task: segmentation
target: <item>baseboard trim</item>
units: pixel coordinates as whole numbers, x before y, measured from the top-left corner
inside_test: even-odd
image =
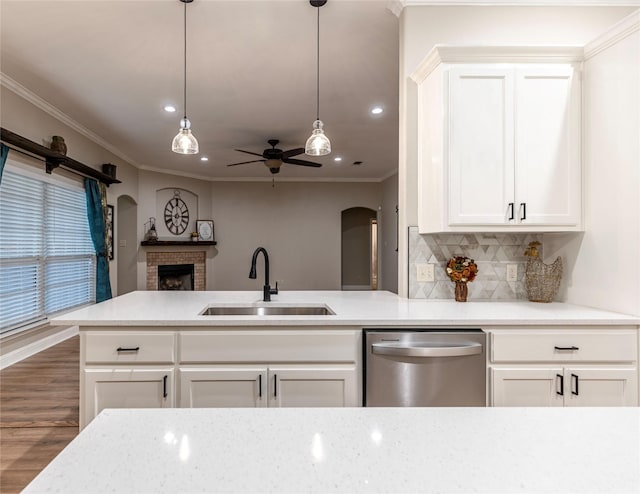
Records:
[[[64,329],[57,333],[48,336],[17,349],[5,355],[0,355],[0,370],[8,367],[68,339],[79,334],[79,330],[78,326],[73,326]]]

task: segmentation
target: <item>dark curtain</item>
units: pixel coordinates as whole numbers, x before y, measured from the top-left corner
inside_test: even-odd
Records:
[[[6,145],[2,144],[0,144],[0,184],[2,180],[2,176],[4,168],[7,158],[9,150],[9,149]]]
[[[92,238],[97,257],[96,298],[97,303],[110,299],[112,295],[109,276],[109,268],[106,249],[106,223],[105,219],[106,211],[106,193],[104,184],[99,184],[95,179],[85,178],[85,187],[88,219]]]

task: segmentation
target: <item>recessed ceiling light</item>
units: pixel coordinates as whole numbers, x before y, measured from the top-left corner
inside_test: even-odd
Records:
[[[379,106],[378,106],[371,108],[371,113],[374,115],[378,115],[382,113],[383,113],[383,108]]]
[[[337,155],[334,159],[335,162],[339,162],[342,161],[342,157],[338,156]]]
[[[168,112],[172,113],[176,111],[176,108],[174,106],[170,105],[166,105],[165,107],[164,105],[164,109],[167,113]]]
[[[208,161],[209,159],[208,157],[204,156],[203,156],[199,159],[204,162],[204,161]]]

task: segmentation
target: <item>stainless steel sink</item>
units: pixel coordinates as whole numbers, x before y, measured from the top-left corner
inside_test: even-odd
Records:
[[[199,315],[220,316],[232,316],[271,315],[318,315],[323,316],[336,314],[332,310],[325,306],[209,306]]]

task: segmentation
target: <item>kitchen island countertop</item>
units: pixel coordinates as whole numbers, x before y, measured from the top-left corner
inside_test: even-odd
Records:
[[[449,493],[492,492],[575,492],[640,493],[640,409],[634,408],[292,408],[270,409],[125,409],[104,411],[25,488],[25,493],[61,492],[70,493],[281,492],[445,492]]]
[[[500,301],[470,300],[464,303],[447,300],[429,300],[405,299],[387,291],[283,291],[272,297],[272,302],[262,302],[262,293],[255,291],[136,291],[53,318],[51,324],[64,325],[124,327],[141,326],[166,327],[259,326],[263,327],[284,326],[406,326],[503,326],[544,325],[553,326],[640,325],[640,317],[563,303],[535,303],[523,300],[513,301]],[[328,306],[336,315],[258,315],[208,316],[199,314],[208,306],[263,305],[274,306],[299,305]]]

